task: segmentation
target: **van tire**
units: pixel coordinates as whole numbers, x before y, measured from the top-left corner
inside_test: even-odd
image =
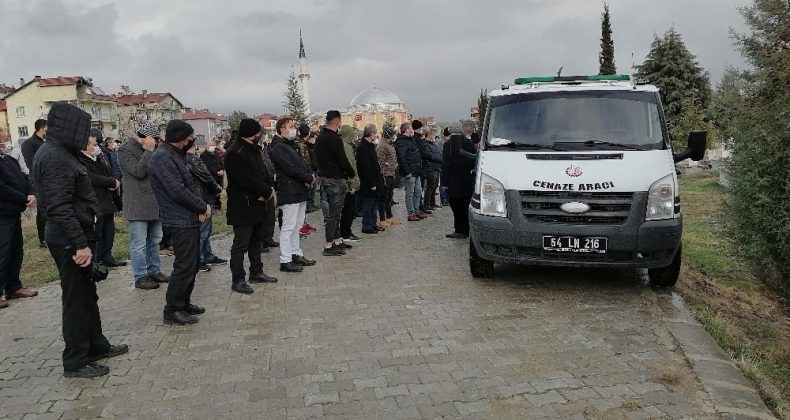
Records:
[[[472,240],[470,238],[469,245],[470,243],[469,254],[469,265],[472,276],[476,278],[488,278],[492,277],[494,269],[494,262],[492,261],[486,260],[479,256]]]
[[[682,256],[682,244],[678,249],[672,263],[668,266],[660,268],[648,269],[649,282],[650,286],[655,287],[669,288],[675,286],[678,280],[680,272]]]

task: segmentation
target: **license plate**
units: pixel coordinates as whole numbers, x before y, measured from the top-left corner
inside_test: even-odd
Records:
[[[585,237],[563,236],[543,236],[543,249],[546,251],[565,252],[580,253],[596,253],[601,254],[606,253],[608,242],[607,237]]]

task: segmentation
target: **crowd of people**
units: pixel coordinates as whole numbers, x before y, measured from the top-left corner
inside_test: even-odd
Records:
[[[196,324],[206,309],[191,301],[197,273],[229,262],[215,255],[211,246],[212,216],[223,208],[222,193],[226,192],[225,216],[234,233],[230,253],[231,290],[244,294],[255,293],[250,284],[278,283],[278,279],[265,273],[261,254],[279,247],[279,272],[299,273],[318,263],[305,255],[299,239],[318,230],[307,222],[307,213],[322,210],[325,242],[321,254],[326,257],[345,256],[361,238],[353,233],[354,220],[361,215],[361,234],[374,235],[400,223],[393,213],[396,185],[403,185],[406,222],[422,222],[434,211],[448,205],[454,214],[454,230],[448,238],[468,238],[468,209],[474,190],[476,151],[471,130],[443,130],[441,138],[417,120],[380,133],[375,125],[365,126],[360,136],[352,126],[342,125],[339,111],[328,111],[325,123],[317,133],[285,116],[277,121],[274,135],[270,141],[257,121],[244,118],[225,147],[210,140],[198,155],[193,127],[181,120],[170,120],[162,137],[159,128],[146,121],[137,128],[136,136],[121,143],[92,128],[90,114],[72,105],[58,102],[51,107],[47,120],[38,120],[35,135],[21,144],[22,160],[6,152],[7,135],[0,130],[0,293],[0,308],[8,307],[7,299],[34,297],[37,291],[22,287],[19,275],[23,257],[21,215],[29,208],[37,208],[36,221],[40,246],[48,249],[58,269],[63,296],[64,375],[68,377],[95,377],[107,374],[109,369],[95,361],[129,352],[127,345],[111,345],[103,335],[95,283],[105,278],[109,269],[127,264],[112,257],[116,217],[121,212],[128,225],[130,263],[135,289],[150,290],[168,284],[162,318],[166,325]],[[171,249],[174,256],[171,275],[162,274],[160,247]],[[278,221],[280,227],[278,241],[273,238]]]

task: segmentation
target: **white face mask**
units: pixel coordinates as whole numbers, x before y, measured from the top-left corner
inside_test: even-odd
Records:
[[[294,128],[290,128],[287,133],[287,137],[289,140],[293,140],[295,139],[297,135],[297,130]]]
[[[207,149],[208,152],[210,153],[214,153],[216,149],[216,147],[214,146],[209,146]]]
[[[100,155],[102,151],[100,147],[98,146],[94,146],[93,150],[91,152],[91,156],[95,158]]]
[[[373,143],[376,145],[378,145],[380,143],[380,139],[378,138],[376,138]]]

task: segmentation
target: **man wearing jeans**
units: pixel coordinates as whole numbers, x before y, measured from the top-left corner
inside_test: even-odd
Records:
[[[403,179],[406,209],[408,213],[408,221],[420,221],[428,216],[420,211],[420,204],[422,200],[422,193],[420,177],[422,170],[422,159],[419,146],[416,139],[413,137],[414,133],[412,126],[407,122],[400,125],[400,133],[395,143],[398,167],[398,171]]]
[[[212,207],[212,213],[201,223],[199,228],[200,234],[200,263],[198,269],[199,271],[206,272],[211,270],[210,265],[224,265],[228,261],[218,257],[213,252],[211,244],[211,238],[213,227],[213,222],[212,217],[219,208],[219,196],[222,191],[221,186],[214,180],[216,179],[205,165],[203,159],[196,154],[196,147],[193,145],[191,149],[187,151],[187,166],[193,179],[201,193],[202,200]]]
[[[149,162],[160,137],[158,129],[150,121],[144,121],[138,129],[136,138],[129,140],[117,151],[123,179],[123,203],[124,217],[129,221],[130,231],[130,257],[136,289],[157,289],[160,283],[165,283],[169,281],[168,277],[162,274],[159,253],[159,244],[162,239],[162,229],[159,219],[159,209],[149,181]]]
[[[337,238],[338,229],[344,202],[348,191],[347,179],[356,176],[355,171],[346,156],[342,140],[338,132],[341,121],[341,113],[336,110],[332,110],[327,113],[325,125],[318,137],[314,148],[321,178],[323,199],[328,203],[324,213],[325,225],[325,245],[322,254],[326,256],[336,256],[345,255],[345,250],[351,247],[343,243],[342,238]]]
[[[305,258],[299,244],[300,240],[300,230],[304,221],[307,203],[307,188],[315,182],[315,178],[300,155],[295,140],[297,134],[293,119],[289,117],[283,117],[276,122],[276,129],[277,133],[271,151],[271,158],[276,170],[276,190],[279,204],[283,212],[282,225],[280,231],[280,271],[290,273],[303,271],[302,267],[315,265],[316,262]]]

